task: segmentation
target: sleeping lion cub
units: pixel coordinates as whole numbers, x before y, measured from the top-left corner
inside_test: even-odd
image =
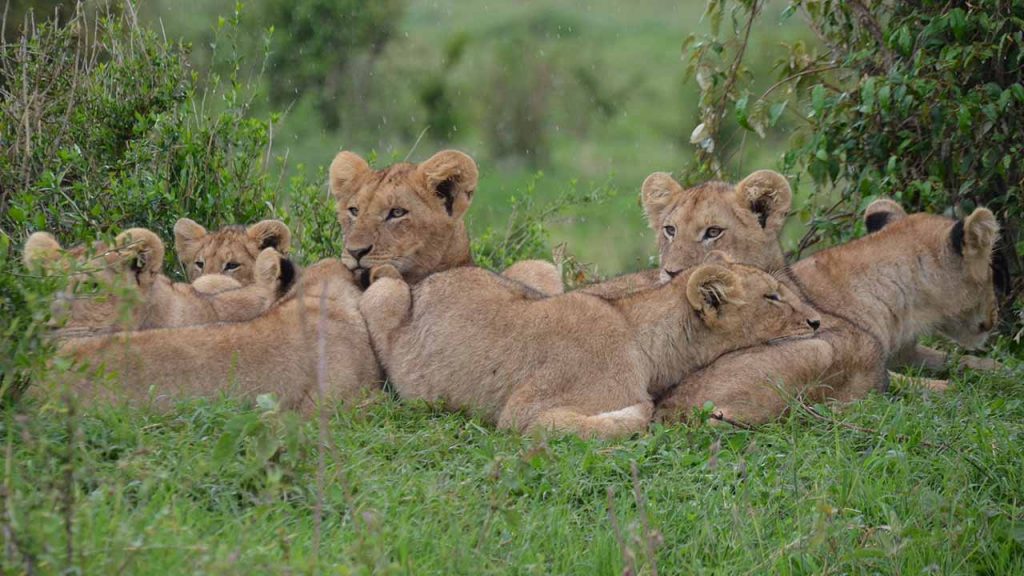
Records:
[[[887,386],[886,362],[922,335],[937,332],[968,348],[981,346],[996,323],[997,305],[990,262],[999,227],[991,211],[981,207],[961,221],[924,213],[906,216],[865,237],[821,251],[788,267],[782,279],[822,314],[823,325],[816,337],[733,352],[688,377],[659,403],[659,417],[677,420],[708,401],[714,402],[719,418],[751,424],[767,422],[783,414],[790,398],[803,394],[812,402],[828,399],[850,401]]]
[[[441,400],[452,408],[476,410],[499,427],[520,430],[551,429],[576,433],[585,437],[616,437],[645,429],[653,412],[652,398],[685,375],[732,349],[775,340],[812,334],[819,323],[817,315],[776,279],[763,271],[717,259],[713,262],[677,274],[669,283],[613,299],[579,292],[548,297],[524,285],[479,268],[466,267],[432,275],[411,289],[391,267],[374,269],[374,280],[359,304],[380,359],[399,395],[407,399]]]
[[[70,273],[67,289],[56,295],[53,309],[55,322],[63,327],[56,334],[60,337],[82,336],[126,330],[138,330],[251,319],[265,311],[290,288],[294,273],[292,264],[271,248],[262,251],[254,264],[256,283],[243,289],[231,278],[211,277],[201,291],[186,283],[174,283],[162,273],[164,246],[160,238],[147,229],[132,228],[117,236],[111,248],[97,242],[88,249],[83,245],[65,251],[51,234],[36,232],[26,241],[23,258],[27,267],[50,273]]]

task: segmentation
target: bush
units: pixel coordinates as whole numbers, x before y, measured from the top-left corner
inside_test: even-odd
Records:
[[[231,50],[209,69],[227,71],[223,79],[216,71],[203,76],[191,70],[188,47],[168,42],[134,22],[129,13],[91,22],[81,10],[65,27],[48,22],[29,30],[17,43],[3,44],[0,68],[0,142],[0,262],[0,392],[18,389],[45,369],[52,348],[46,338],[50,296],[61,278],[40,278],[25,271],[20,262],[21,246],[32,231],[50,231],[66,246],[115,235],[127,227],[146,226],[168,241],[178,218],[186,215],[210,228],[274,217],[283,218],[292,229],[295,255],[301,264],[340,254],[341,233],[322,169],[311,182],[300,165],[288,179],[283,159],[272,156],[270,130],[279,117],[257,118],[251,113],[260,77],[242,83],[239,72],[245,63]],[[483,265],[499,268],[524,257],[547,257],[543,219],[565,206],[565,199],[551,207],[535,208],[529,192],[503,232],[488,231],[473,245]],[[219,20],[218,31],[227,46],[235,46],[241,17],[237,9],[232,18]],[[177,269],[173,250],[167,250],[166,270],[173,275]],[[325,164],[334,151],[324,151]]]
[[[280,206],[286,196],[295,198],[295,215],[308,223],[295,242],[305,254],[320,256],[337,252],[339,235],[332,233],[331,203],[319,191],[324,188],[296,178],[285,182],[269,172],[271,124],[277,119],[252,118],[248,113],[255,90],[238,80],[239,61],[230,54],[229,77],[200,77],[190,69],[187,47],[164,41],[156,33],[137,26],[128,14],[92,22],[81,11],[62,28],[49,21],[29,30],[17,43],[3,44],[0,73],[0,213],[0,332],[3,336],[0,364],[5,389],[23,381],[45,363],[47,347],[43,338],[52,281],[35,278],[20,267],[20,248],[31,231],[51,231],[65,245],[75,245],[134,226],[148,226],[167,241],[177,218],[187,215],[211,228],[286,214]],[[222,34],[230,36],[237,31],[238,13],[223,24]],[[167,250],[167,271],[175,271],[173,250]]]
[[[788,108],[806,121],[804,128],[797,130],[783,159],[783,169],[792,174],[810,174],[815,191],[803,213],[812,226],[795,253],[823,240],[834,242],[856,233],[859,210],[876,196],[891,196],[910,210],[961,215],[982,204],[996,211],[1005,232],[1000,249],[1018,279],[1014,294],[1020,296],[1022,236],[1024,168],[1020,161],[1024,148],[1024,0],[986,0],[959,8],[935,1],[913,3],[876,0],[806,2],[793,0],[784,8],[783,19],[801,11],[824,46],[819,53],[794,44],[779,59],[779,82],[758,96],[751,92],[742,66],[747,31],[763,7],[760,1],[734,4],[735,40],[721,44],[711,37],[692,45],[693,71],[702,87],[702,124],[692,140],[698,147],[698,171],[720,173],[721,169],[713,144],[724,120],[731,118],[740,128],[763,136]],[[709,3],[709,11],[720,18],[728,2],[717,0]]]

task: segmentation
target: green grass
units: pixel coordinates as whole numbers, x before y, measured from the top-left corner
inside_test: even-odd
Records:
[[[544,439],[498,431],[468,416],[387,400],[330,417],[321,486],[318,490],[317,424],[223,400],[186,403],[165,414],[117,406],[81,409],[71,419],[58,408],[29,404],[7,409],[0,419],[7,514],[2,523],[45,574],[66,569],[66,511],[71,509],[73,565],[83,573],[312,573],[318,564],[325,573],[478,574],[621,574],[625,564],[608,515],[608,489],[624,541],[645,574],[653,570],[643,542],[660,542],[656,555],[659,574],[962,573],[1024,573],[1024,389],[1018,365],[1012,376],[968,375],[944,395],[903,388],[832,411],[822,406],[824,421],[797,410],[782,422],[755,431],[655,426],[649,434],[622,442],[587,442],[568,437]],[[322,499],[321,543],[318,556],[312,548],[317,500]],[[5,555],[5,571],[25,570],[24,557]],[[650,530],[645,533],[636,489],[644,497]],[[639,483],[630,477],[635,461]]]

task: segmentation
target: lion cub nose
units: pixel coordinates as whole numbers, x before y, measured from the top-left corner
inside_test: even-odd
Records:
[[[816,319],[809,319],[806,321],[809,326],[815,331],[819,328],[821,323],[820,320],[815,318]]]
[[[367,254],[372,250],[373,246],[362,248],[351,248],[347,250],[355,259],[357,263],[361,258]]]

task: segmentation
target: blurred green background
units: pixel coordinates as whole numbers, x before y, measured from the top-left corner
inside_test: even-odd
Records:
[[[476,203],[469,216],[474,232],[501,225],[511,209],[510,195],[532,193],[542,203],[570,190],[593,193],[600,201],[569,207],[554,220],[549,230],[554,243],[565,243],[569,252],[604,276],[649,266],[655,247],[636,200],[642,178],[656,170],[682,171],[693,152],[688,137],[697,123],[697,87],[693,81],[686,81],[682,45],[687,35],[707,30],[703,0],[633,2],[602,0],[575,2],[552,0],[481,2],[465,0],[386,0],[382,1],[266,0],[240,6],[238,51],[250,75],[266,93],[255,99],[253,114],[282,113],[273,130],[273,153],[288,159],[279,169],[316,178],[339,148],[377,156],[379,165],[401,159],[421,160],[443,147],[456,147],[472,155],[480,164],[481,180]],[[217,32],[219,18],[230,18],[239,6],[229,0],[158,0],[138,3],[138,18],[167,36],[191,44],[193,66],[207,74],[212,52],[227,50]],[[748,58],[756,85],[770,83],[784,42],[811,40],[809,30],[798,18],[780,22],[785,2],[769,3],[753,33]],[[733,179],[759,168],[777,167],[785,142],[737,136],[727,169]]]

